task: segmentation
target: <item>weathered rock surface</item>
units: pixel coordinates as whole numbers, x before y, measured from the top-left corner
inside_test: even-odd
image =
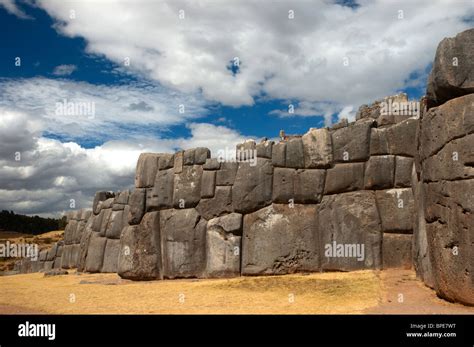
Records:
[[[118,274],[123,278],[135,280],[150,280],[162,278],[161,252],[160,245],[160,211],[146,213],[141,221],[140,225],[129,226],[124,229],[120,241],[120,248],[118,262]]]
[[[330,132],[326,129],[315,129],[311,128],[307,133],[302,136],[302,140],[304,149],[304,158],[305,168],[326,168],[330,165],[333,160],[332,140]]]
[[[316,207],[312,205],[295,205],[293,209],[287,205],[273,204],[253,213],[244,215],[242,249],[242,275],[264,275],[293,273],[300,271],[319,271],[319,238],[316,219]]]
[[[395,157],[391,155],[384,155],[380,156],[371,156],[366,164],[365,169],[365,189],[384,189],[393,187],[394,180],[395,162]]]
[[[394,268],[398,268],[411,269],[413,264],[412,253],[412,239],[411,235],[403,234],[393,234],[383,233],[383,269]]]
[[[203,276],[206,264],[206,229],[207,221],[203,219],[195,209],[176,209],[160,211],[160,224],[161,242],[163,265],[163,276],[166,278],[175,278],[198,277]]]
[[[382,265],[382,235],[381,224],[376,206],[375,193],[367,191],[360,191],[335,195],[325,196],[318,209],[318,224],[320,239],[321,266],[323,270],[339,270],[348,271],[362,269],[380,269]],[[343,252],[339,252],[342,246]]]
[[[364,189],[364,172],[365,168],[364,163],[340,163],[342,164],[337,164],[332,168],[327,170],[326,176],[326,180],[324,188],[324,194],[332,194]]]
[[[107,240],[105,237],[99,236],[99,233],[92,233],[90,238],[85,267],[85,270],[92,273],[101,271],[104,257],[104,252]]]
[[[412,233],[415,211],[412,189],[410,188],[400,188],[398,189],[394,189],[375,191],[383,232]]]
[[[190,166],[183,166],[182,172],[174,175],[174,182],[173,205],[176,208],[187,208],[196,206],[198,204],[201,197],[201,185],[203,170],[201,165],[194,165]]]
[[[142,153],[139,157],[137,164],[135,180],[135,188],[145,188],[152,187],[154,183],[156,174],[158,170],[158,163],[160,154],[154,153]]]
[[[339,162],[366,161],[369,156],[369,149],[371,128],[373,125],[373,121],[364,121],[355,123],[346,127],[340,128],[332,133],[332,138],[334,161]]]
[[[470,29],[456,35],[454,38],[446,38],[441,41],[437,49],[435,59],[428,83],[427,90],[427,94],[429,102],[429,107],[440,105],[449,100],[467,94],[474,93],[474,62],[473,58],[474,46],[474,29]]]
[[[107,239],[107,240],[104,252],[104,258],[101,272],[106,273],[116,273],[118,270],[118,260],[120,249],[120,240],[112,239]]]

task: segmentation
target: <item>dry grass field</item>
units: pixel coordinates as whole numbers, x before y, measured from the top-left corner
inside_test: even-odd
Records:
[[[9,231],[0,231],[0,243],[6,243],[6,241],[10,241],[10,243],[21,244],[19,243],[38,244],[39,250],[46,249],[50,248],[52,244],[62,239],[64,234],[63,229],[58,231],[53,231],[38,235],[32,235]],[[12,270],[14,262],[19,259],[13,258],[0,258],[0,272]]]
[[[44,277],[41,273],[0,277],[0,313],[105,314],[349,314],[376,313],[474,313],[474,309],[455,304],[448,303],[436,297],[433,291],[425,287],[416,280],[412,271],[402,270],[390,270],[381,272],[361,271],[345,273],[340,272],[261,277],[243,277],[230,279],[196,280],[198,279],[137,282],[123,280],[115,274],[76,274],[73,270],[69,275],[50,277]],[[404,293],[404,303],[397,301],[399,292]]]

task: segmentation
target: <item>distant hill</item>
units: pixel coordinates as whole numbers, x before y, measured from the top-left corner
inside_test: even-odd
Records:
[[[12,211],[4,210],[0,212],[0,230],[9,231],[13,231],[27,234],[36,235],[51,231],[64,229],[66,225],[66,218],[64,217],[59,219],[51,218],[44,218],[37,216],[32,216],[34,217],[24,215],[16,214]]]

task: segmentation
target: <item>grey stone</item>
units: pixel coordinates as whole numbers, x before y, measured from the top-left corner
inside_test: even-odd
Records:
[[[145,280],[162,279],[161,251],[160,246],[160,211],[146,213],[142,219],[140,225],[129,226],[124,229],[120,241],[120,249],[118,261],[118,273],[120,277],[133,280]]]
[[[110,198],[104,201],[102,201],[102,203],[101,208],[104,209],[111,209],[114,203],[115,198]]]
[[[161,241],[163,265],[163,274],[165,278],[173,278],[202,277],[206,264],[206,227],[207,223],[199,214],[195,209],[181,209],[179,210],[166,210],[160,211],[160,221]]]
[[[420,142],[419,156],[422,161],[436,153],[444,147],[446,143],[474,132],[474,94],[471,94],[451,100],[440,106],[435,108],[431,108],[423,117],[421,121]]]
[[[453,140],[445,145],[438,153],[428,158],[422,163],[423,177],[423,182],[474,178],[474,153],[472,149],[474,146],[474,133],[461,138]]]
[[[195,164],[200,165],[206,164],[205,163],[206,161],[211,155],[209,148],[199,147],[195,149],[195,156],[194,160]]]
[[[201,198],[211,198],[215,195],[214,194],[216,183],[216,172],[214,171],[203,171],[201,189]]]
[[[297,168],[304,168],[304,158],[303,143],[301,138],[293,138],[287,141],[286,148],[286,157],[285,161],[286,167]]]
[[[326,180],[324,188],[324,194],[330,194],[346,192],[364,189],[364,163],[340,163],[342,164],[337,164],[332,168],[328,169],[326,175]]]
[[[316,207],[309,205],[296,205],[292,208],[287,205],[274,204],[244,216],[242,246],[242,275],[267,275],[292,273],[302,271],[316,271],[320,270],[319,261],[319,239],[316,222]]]
[[[276,167],[285,167],[286,165],[286,143],[284,142],[280,142],[273,145],[272,150],[272,165]]]
[[[173,206],[177,208],[187,208],[196,206],[198,204],[201,197],[201,182],[202,178],[203,170],[201,165],[194,165],[192,166],[183,166],[182,172],[174,175],[174,183]]]
[[[232,191],[232,200],[235,212],[246,213],[256,210],[270,204],[272,199],[272,184],[273,168],[270,159],[257,158],[257,162],[255,166],[252,166],[248,163],[239,163],[239,167],[236,176],[234,185]]]
[[[81,238],[81,240],[79,248],[79,253],[77,265],[77,269],[80,273],[81,272],[85,270],[86,261],[89,245],[90,239],[93,233],[94,233],[92,229],[92,223],[89,221]]]
[[[184,151],[178,151],[180,152],[176,152],[174,156],[174,172],[177,173],[181,173],[182,171],[184,160]]]
[[[238,163],[236,162],[222,162],[220,166],[220,170],[217,171],[216,176],[216,185],[218,186],[222,186],[233,185],[234,183],[238,167]]]
[[[98,233],[92,233],[90,239],[89,246],[87,254],[85,266],[85,270],[92,273],[96,272],[100,272],[102,268],[104,253],[105,248],[107,239],[105,237],[101,237]]]
[[[220,168],[220,163],[217,158],[208,158],[203,166],[203,169],[206,170],[219,170]]]
[[[392,189],[380,191],[376,191],[377,206],[378,206],[383,232],[412,233],[413,228],[415,211],[413,195],[411,188],[399,188],[397,189]]]
[[[44,277],[50,277],[54,276],[67,275],[68,273],[68,271],[56,268],[49,270],[44,272]]]
[[[156,174],[158,170],[158,161],[161,154],[153,153],[142,153],[139,157],[137,164],[135,179],[135,188],[145,188],[152,187],[154,183]]]
[[[112,214],[112,209],[105,209],[107,210],[103,210],[103,214],[101,223],[100,228],[99,235],[105,238],[107,227],[109,223],[110,218]]]
[[[128,224],[133,225],[139,224],[144,214],[145,210],[145,205],[146,189],[135,189],[131,194],[129,200],[129,205],[130,207],[128,215]]]
[[[474,29],[470,29],[458,34],[453,38],[446,38],[441,41],[438,46],[432,70],[428,80],[427,93],[429,103],[429,107],[440,105],[447,101],[461,96],[467,94],[474,93],[474,62],[472,58],[474,50]],[[457,64],[453,63],[455,58]]]
[[[199,203],[196,207],[196,210],[206,219],[210,219],[233,211],[232,200],[232,187],[228,186],[216,186],[214,197],[207,199],[201,199]]]
[[[183,156],[183,165],[194,165],[195,163],[195,149],[187,149],[189,150],[185,150]]]
[[[318,208],[318,223],[322,261],[322,270],[329,270],[348,271],[366,269],[380,269],[382,265],[382,235],[381,224],[376,206],[375,193],[367,191],[361,191],[325,196]],[[346,251],[341,254],[340,249]],[[364,250],[362,257],[362,245]]]
[[[108,225],[107,226],[105,236],[110,239],[119,239],[121,234],[121,232],[124,226],[124,215],[123,211],[113,211],[111,214]]]
[[[383,269],[396,268],[411,269],[413,264],[412,249],[412,235],[400,234],[390,234],[384,233],[383,238]]]
[[[321,202],[322,197],[324,189],[325,179],[326,174],[325,170],[315,169],[305,169],[303,170],[298,170],[296,171],[294,192],[295,196],[295,203],[303,203],[308,204],[313,203],[317,203]]]
[[[289,203],[291,199],[293,201],[295,196],[294,187],[296,173],[296,169],[286,168],[274,168],[273,188],[272,201],[278,203]]]
[[[129,190],[127,190],[120,192],[116,197],[114,203],[117,204],[121,204],[125,205],[128,204],[128,203],[130,192]]]
[[[107,239],[104,254],[104,258],[101,272],[106,273],[116,273],[118,270],[118,260],[120,249],[120,240],[116,239],[117,240],[111,239]]]
[[[406,120],[389,127],[383,128],[372,128],[371,132],[370,151],[370,155],[383,155],[388,154],[405,156],[414,157],[417,149],[414,143],[416,136],[416,131],[418,124],[418,119],[410,118]]]
[[[364,181],[365,179],[365,189],[384,189],[393,187],[394,179],[394,170],[395,160],[394,156],[388,155],[384,155],[382,156],[371,156],[368,162],[366,164]]]
[[[270,141],[266,140],[268,141],[263,141],[260,143],[256,145],[257,155],[257,157],[272,159],[272,148],[274,144],[274,141]]]
[[[411,187],[411,177],[413,165],[414,161],[413,158],[408,157],[396,156],[395,159],[395,166],[394,185],[396,188],[401,187]]]
[[[305,168],[325,168],[329,167],[333,159],[332,141],[330,132],[326,129],[315,129],[311,128],[307,133],[302,136],[302,140],[304,149],[304,156]]]
[[[99,206],[99,202],[104,201],[114,196],[112,192],[100,191],[98,192],[96,192],[94,197],[93,206],[92,210],[94,214],[98,215],[100,211]]]
[[[174,169],[170,169],[159,171],[157,174],[154,188],[152,189],[153,199],[153,206],[147,206],[147,210],[159,210],[165,208],[171,208],[173,205],[174,178]]]
[[[364,121],[360,122],[357,122],[347,127],[336,130],[332,134],[333,154],[335,162],[341,162],[366,161],[369,157],[369,149],[371,129],[373,125],[373,121]]]
[[[161,170],[166,170],[174,167],[174,154],[161,154],[158,163],[158,169]]]

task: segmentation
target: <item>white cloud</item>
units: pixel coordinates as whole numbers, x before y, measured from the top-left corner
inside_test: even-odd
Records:
[[[77,70],[77,66],[72,64],[66,65],[67,64],[63,65],[60,65],[55,67],[53,71],[53,75],[60,76],[68,76],[72,74],[73,72]]]
[[[147,137],[109,141],[94,148],[84,148],[73,142],[63,143],[57,140],[41,137],[40,127],[34,116],[27,113],[0,108],[0,135],[2,139],[0,158],[0,209],[13,210],[18,213],[48,215],[56,215],[69,209],[70,200],[74,199],[77,208],[89,208],[95,191],[102,190],[123,190],[133,186],[136,163],[140,152],[174,152],[175,148],[190,148],[201,146],[209,147],[215,155],[220,148],[232,148],[244,138],[234,131],[224,127],[207,124],[190,124],[191,137],[187,138],[165,139]],[[17,152],[21,153],[19,159],[15,156]],[[6,138],[9,132],[11,136]]]
[[[16,16],[22,19],[33,19],[25,13],[16,5],[14,0],[0,0],[0,7],[3,7],[7,12]]]
[[[196,119],[206,114],[205,101],[198,96],[173,91],[153,84],[135,83],[130,83],[126,85],[98,85],[82,82],[42,78],[33,78],[29,79],[0,79],[0,106],[18,109],[34,116],[37,121],[43,123],[43,130],[73,140],[84,137],[91,141],[99,142],[117,139],[129,138],[165,132],[169,126],[181,124],[187,121]],[[73,114],[67,112],[69,105],[80,106],[84,104],[91,108],[72,107]],[[184,105],[184,112],[180,113],[180,105]],[[63,105],[66,105],[66,112],[57,112],[64,109]]]
[[[103,55],[122,66],[126,57],[130,58],[130,71],[144,74],[168,87],[185,92],[200,92],[208,100],[234,106],[251,105],[262,95],[269,98],[334,104],[339,111],[346,105],[360,105],[390,94],[404,87],[411,73],[418,72],[422,75],[425,68],[433,59],[437,44],[444,36],[451,36],[469,27],[462,19],[474,15],[474,8],[471,0],[452,2],[442,0],[434,1],[405,1],[360,0],[360,7],[354,9],[337,5],[329,1],[278,1],[271,4],[255,0],[238,2],[194,1],[143,1],[65,2],[50,0],[40,0],[39,4],[57,21],[57,29],[65,35],[73,37],[80,36],[86,39],[88,52]],[[227,66],[235,56],[240,59],[240,71],[234,76]],[[296,18],[288,19],[288,10],[293,10]],[[75,19],[68,17],[72,8],[75,12]],[[184,19],[179,18],[180,10],[184,11]],[[349,66],[343,66],[345,57]],[[399,19],[401,9],[404,18]]]

